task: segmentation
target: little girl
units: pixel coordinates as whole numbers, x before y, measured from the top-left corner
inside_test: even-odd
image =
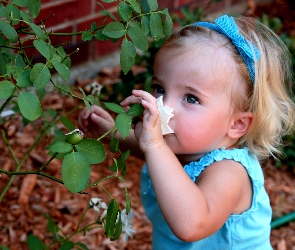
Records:
[[[264,250],[271,249],[270,236],[271,207],[264,186],[264,177],[259,161],[279,152],[281,137],[292,129],[294,120],[294,105],[290,95],[291,75],[290,56],[282,41],[268,28],[259,22],[246,17],[234,18],[223,15],[212,23],[200,22],[185,27],[174,33],[164,44],[157,54],[155,60],[151,94],[140,90],[134,90],[131,96],[126,98],[120,105],[127,108],[130,104],[141,103],[144,107],[143,119],[135,127],[131,134],[121,142],[135,155],[146,160],[141,177],[141,190],[142,202],[153,227],[153,249],[201,249],[241,249]],[[100,107],[93,107],[92,113],[86,109],[82,111],[79,120],[80,128],[97,138],[115,125],[112,117]],[[172,132],[162,136],[157,99],[162,96],[165,105],[173,109],[173,116],[168,124]]]

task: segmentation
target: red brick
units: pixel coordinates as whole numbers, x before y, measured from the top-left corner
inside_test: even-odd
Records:
[[[166,0],[160,0],[162,1],[158,1],[158,5],[160,10],[166,8],[172,9],[177,7],[177,5],[176,7],[174,2],[176,1]]]
[[[77,65],[90,60],[92,58],[89,58],[90,52],[90,42],[81,42],[81,43],[71,46],[65,48],[65,52],[68,54],[72,53],[76,48],[80,48],[78,52],[73,54],[70,56],[72,63],[72,65]]]
[[[184,0],[180,0],[178,1],[179,5],[178,7],[182,7],[181,6],[189,4],[195,2],[196,3],[201,1]]]
[[[53,2],[57,2],[59,0],[42,0],[41,3],[43,5],[45,4],[43,3]]]
[[[119,49],[122,41],[121,40],[115,43],[110,42],[112,41],[106,40],[108,41],[97,41],[93,44],[95,45],[94,50],[94,58],[98,58],[102,56],[107,55],[107,54],[115,51]]]
[[[98,1],[102,4],[101,5],[99,4],[95,4],[95,12],[97,12],[97,13],[104,9],[109,10],[117,6],[118,4],[118,2],[108,3],[103,3],[100,1]],[[96,2],[98,2],[97,0]]]
[[[55,15],[46,21],[45,24],[46,27],[50,27],[55,25],[65,23],[63,22],[75,20],[79,18],[84,17],[90,14],[91,12],[91,0],[84,0],[82,1],[76,0],[68,2],[69,1],[62,1],[58,2],[59,4],[54,5],[42,8],[40,14],[36,19],[35,23],[42,21],[40,20],[44,20],[53,15]]]

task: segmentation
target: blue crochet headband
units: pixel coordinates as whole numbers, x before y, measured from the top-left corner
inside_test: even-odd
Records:
[[[259,51],[256,46],[249,41],[244,38],[239,32],[239,30],[233,18],[226,15],[224,15],[213,21],[216,23],[203,22],[199,22],[192,24],[195,26],[200,26],[208,28],[216,31],[228,37],[232,42],[238,50],[241,56],[244,61],[249,72],[252,84],[254,84],[255,80],[255,74],[254,61],[257,61],[259,59],[260,55]]]

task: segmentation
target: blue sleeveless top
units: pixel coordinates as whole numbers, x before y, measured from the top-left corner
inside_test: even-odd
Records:
[[[272,249],[270,242],[270,225],[272,213],[268,196],[264,188],[264,177],[257,157],[249,153],[247,148],[241,149],[230,149],[232,150],[221,149],[215,150],[202,157],[199,161],[190,163],[184,166],[184,169],[194,183],[203,170],[212,163],[216,161],[221,161],[225,159],[230,159],[242,164],[247,171],[252,183],[253,194],[251,207],[246,211],[240,214],[232,214],[218,231],[206,238],[195,242],[186,242],[182,241],[175,236],[170,229],[163,216],[158,205],[146,164],[143,167],[141,175],[141,197],[147,216],[152,223],[153,231],[153,250],[174,250],[172,249],[182,250],[192,249],[196,250],[250,250],[267,250]]]

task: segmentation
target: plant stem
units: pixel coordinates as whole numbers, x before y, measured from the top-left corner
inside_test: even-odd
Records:
[[[50,159],[44,164],[42,165],[38,171],[39,172],[41,172],[54,158],[58,155],[57,151],[56,153],[54,153]]]
[[[14,96],[13,97],[13,93],[4,103],[0,109],[0,115],[5,108],[10,102]]]
[[[18,172],[21,168],[26,160],[29,156],[31,152],[35,147],[37,144],[46,134],[47,129],[54,123],[57,116],[55,116],[52,120],[38,136],[20,161],[19,161],[15,155],[13,150],[9,144],[9,143],[4,130],[0,130],[2,131],[2,136],[6,145],[12,156],[17,167],[16,166],[15,172]],[[1,203],[5,195],[15,178],[15,175],[13,175],[8,182],[4,188],[0,195],[0,203]],[[47,174],[43,173],[41,173],[45,176],[49,178]],[[0,170],[3,171],[5,170]]]
[[[89,207],[87,207],[84,211],[82,215],[79,220],[77,227],[74,233],[77,233],[81,224],[82,221],[86,214],[89,209]]]
[[[87,186],[85,189],[93,186],[96,186],[101,182],[105,180],[113,178],[117,178],[118,177],[116,173],[115,175],[113,175],[107,176],[95,182],[88,185]]]
[[[103,138],[113,130],[117,127],[115,126],[113,126],[113,127],[100,137],[96,140],[99,141]]]
[[[24,171],[20,172],[16,171],[8,171],[1,169],[0,168],[0,173],[3,173],[9,175],[7,176],[11,176],[12,175],[13,177],[17,175],[24,175],[31,174],[35,174],[46,177],[57,182],[61,184],[64,184],[63,181],[50,175],[40,171],[41,170],[35,171]]]

